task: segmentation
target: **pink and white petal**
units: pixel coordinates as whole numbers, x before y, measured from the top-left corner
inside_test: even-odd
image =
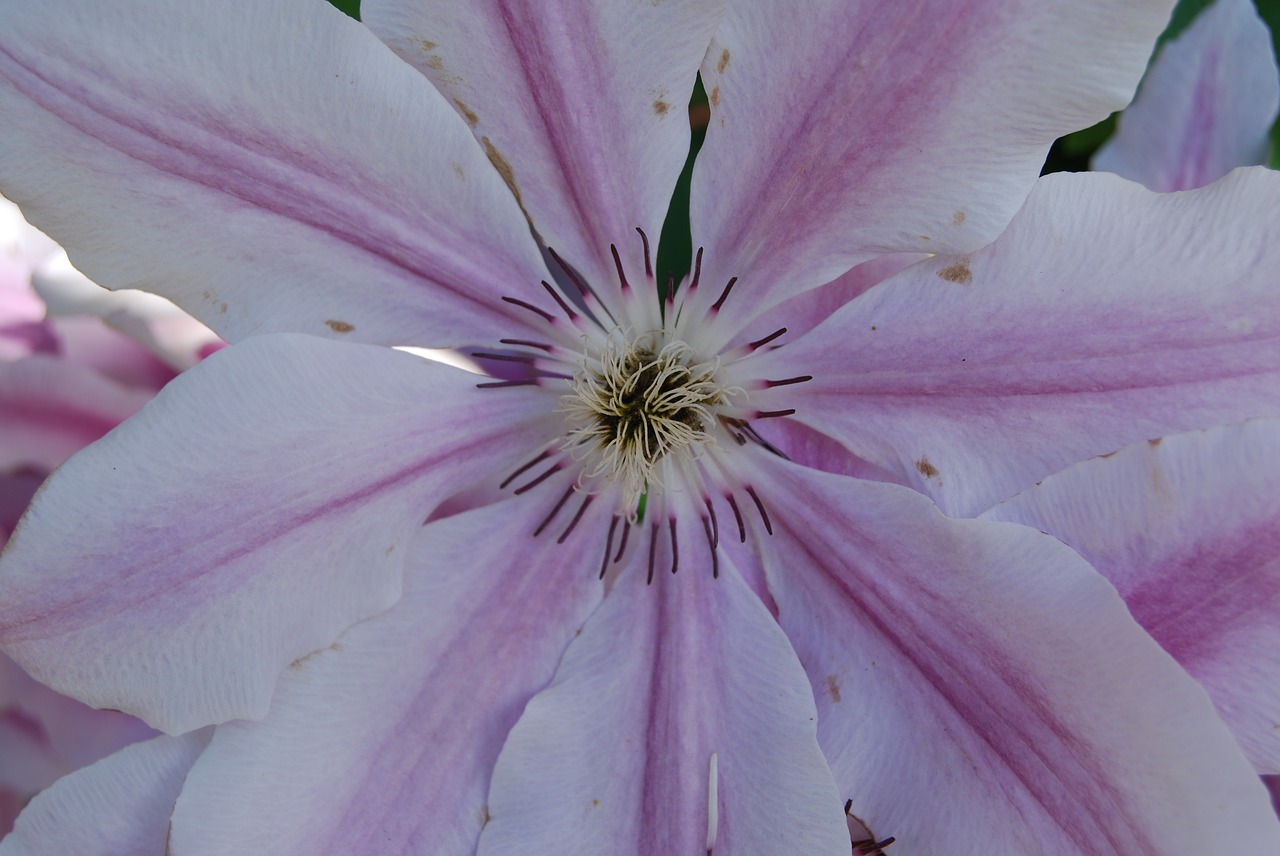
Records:
[[[766,570],[782,624],[808,674],[817,700],[820,742],[854,813],[880,837],[894,836],[904,852],[962,854],[1012,853],[1047,856],[1218,852],[1269,853],[1280,849],[1280,827],[1259,780],[1200,688],[1132,619],[1114,589],[1079,556],[1048,535],[1018,525],[944,518],[926,498],[906,488],[817,473],[778,460],[759,472],[757,484],[773,515],[775,536],[764,541]]]
[[[559,545],[554,536],[530,537],[547,509],[532,497],[519,497],[427,526],[412,545],[403,598],[391,611],[350,629],[336,645],[298,663],[283,676],[268,718],[222,725],[189,777],[174,814],[173,847],[179,853],[366,854],[430,853],[434,856],[471,856],[488,817],[489,780],[499,751],[528,699],[550,682],[566,646],[600,600],[598,520],[584,519],[573,540]]]
[[[1166,44],[1151,66],[1133,103],[1118,118],[1116,133],[1092,158],[1093,169],[1113,172],[1159,191],[1188,190],[1214,182],[1236,167],[1265,163],[1269,148],[1269,130],[1280,106],[1280,78],[1269,32],[1250,0],[1216,0],[1176,39]]]
[[[1067,0],[940,0],[806,3],[802,14],[787,0],[731,3],[701,70],[713,110],[706,140],[692,178],[693,245],[706,247],[705,275],[717,285],[736,275],[740,292],[724,306],[733,316],[761,311],[798,292],[828,282],[860,261],[891,252],[964,253],[993,241],[1022,204],[1055,137],[1097,121],[1128,103],[1173,4],[1167,0],[1083,5]]]
[[[123,709],[170,733],[230,719],[263,717],[279,674],[291,661],[330,644],[344,628],[389,608],[400,596],[405,543],[443,498],[528,453],[527,437],[543,435],[552,406],[534,390],[475,390],[474,375],[388,349],[286,334],[252,338],[185,371],[134,418],[60,468],[43,487],[10,541],[0,567],[0,646],[37,679],[97,707]]]
[[[188,771],[210,739],[208,730],[177,737],[162,736],[127,748],[97,763],[66,776],[35,797],[18,818],[12,833],[0,842],[0,856],[168,856],[169,817]]]
[[[645,229],[654,252],[674,187],[689,151],[690,131],[687,109],[696,74],[724,8],[724,0],[670,0],[661,4],[610,0],[458,0],[425,4],[414,0],[364,0],[361,18],[402,57],[428,77],[466,120],[544,242],[570,262],[603,297],[615,292],[617,277],[609,246],[615,243],[633,283],[647,268],[636,227]]]
[[[792,853],[846,856],[850,843],[841,814],[841,799],[815,739],[813,699],[799,663],[771,615],[722,556],[719,579],[713,579],[707,561],[682,555],[679,574],[664,571],[648,586],[640,558],[623,570],[607,599],[570,646],[551,686],[530,701],[499,757],[489,801],[490,820],[480,838],[479,856],[569,856],[606,853],[635,856],[663,853],[713,853],[717,856]]]
[[[285,0],[228,11],[224,4],[205,0],[148,0],[110,9],[92,0],[71,0],[55,5],[4,2],[0,32],[0,107],[7,119],[0,150],[0,186],[38,225],[64,245],[78,268],[107,288],[138,288],[163,294],[231,341],[260,332],[291,331],[387,344],[447,345],[486,340],[502,325],[516,324],[499,296],[536,285],[547,273],[518,208],[463,124],[437,92],[360,25],[323,2]]]
[[[1244,424],[1139,443],[1109,457],[1079,463],[983,514],[987,519],[1016,521],[1053,534],[1075,549],[1116,587],[1137,621],[1205,688],[1259,773],[1280,773],[1280,420],[1256,420]]]
[[[838,440],[858,456],[898,474],[931,497],[949,514],[974,515],[1070,464],[1151,437],[1280,413],[1280,296],[1271,273],[1280,266],[1280,222],[1270,215],[1280,206],[1280,174],[1259,168],[1240,170],[1211,187],[1180,194],[1157,194],[1103,172],[1046,176],[1000,240],[970,256],[924,261],[864,294],[810,333],[759,358],[758,376],[780,378],[811,374],[815,379],[777,394],[778,406],[796,408],[796,419]]]
[[[151,391],[123,386],[92,369],[57,358],[38,354],[11,362],[0,361],[0,471],[27,468],[51,470],[81,448],[101,437],[144,405],[152,396]]]

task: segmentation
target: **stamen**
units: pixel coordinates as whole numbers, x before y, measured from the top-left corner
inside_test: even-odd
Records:
[[[767,418],[773,418],[790,416],[796,413],[795,408],[775,411],[757,411],[754,418],[758,418],[762,419]]]
[[[705,507],[707,508],[711,524],[713,537],[712,542],[713,549],[719,545],[719,539],[718,520],[714,510],[714,507],[710,497],[705,497],[704,500]]]
[[[630,520],[624,517],[624,526],[621,539],[618,550],[613,559],[613,562],[616,563],[620,560],[626,547],[631,526]]]
[[[653,274],[650,258],[650,249],[649,240],[646,234],[642,228],[636,226],[636,231],[639,233],[642,240],[645,263],[645,268],[646,276],[651,278]]]
[[[746,346],[749,351],[754,351],[767,344],[773,341],[787,332],[788,328],[783,327],[758,340],[751,343]]]
[[[578,289],[581,295],[585,298],[589,298],[593,296],[591,292],[577,274],[552,247],[547,247],[548,252]]]
[[[768,534],[773,536],[773,529],[769,518],[764,506],[755,491],[753,487],[747,486],[746,491],[754,502],[759,512]]]
[[[557,289],[545,281],[542,281],[541,284],[560,306],[570,321],[576,321],[578,315],[564,300]]]
[[[673,517],[669,519],[669,526],[672,554],[671,574],[677,573],[678,567],[678,551],[677,534],[676,519]]]
[[[621,518],[617,515],[613,515],[607,536],[606,543],[599,573],[598,579],[603,580],[606,574],[612,549],[613,540],[616,529]]]
[[[718,312],[728,297],[738,278],[735,276],[730,279],[719,297],[711,307],[711,311]]]
[[[626,277],[619,253],[615,244],[611,244],[610,248],[618,275],[621,292],[627,292],[631,287]],[[646,268],[648,268],[647,249],[647,238],[646,241]]]
[[[708,517],[702,516],[702,522],[710,550],[712,565],[712,573],[713,579],[718,579],[718,559],[716,543],[712,533],[711,523]]]
[[[514,480],[522,474],[553,454],[548,450],[521,466],[500,483],[499,490],[504,489]]]
[[[700,279],[704,247],[699,247],[696,254],[693,275],[686,293],[691,294],[695,292],[698,286]]]
[[[801,383],[807,382],[812,380],[814,376],[808,375],[794,377],[780,380],[768,380],[764,381],[764,388],[771,388]]]
[[[739,508],[732,494],[727,494],[726,498],[733,511],[739,534],[741,544],[746,542],[744,521]]]
[[[509,380],[480,383],[475,384],[476,388],[481,389],[485,389],[508,388],[512,387],[537,385],[537,378],[525,378],[527,379]]]
[[[521,307],[535,313],[548,322],[554,322],[554,316],[548,312],[522,300],[505,296],[501,298],[504,302]]]
[[[574,486],[570,485],[561,498],[555,505],[551,511],[544,519],[534,531],[533,536],[537,538],[546,527],[558,514],[574,491]]]
[[[545,352],[550,352],[554,350],[554,346],[547,344],[528,340],[516,339],[501,339],[499,343],[517,346],[529,347],[541,350]]]
[[[530,482],[514,490],[513,494],[518,496],[532,489],[563,468],[563,464],[557,461],[554,465]]]
[[[655,563],[656,544],[658,529],[658,524],[654,523],[651,526],[651,533],[648,558],[648,571],[646,583],[648,585],[652,584],[654,575]]]
[[[557,544],[563,544],[573,530],[581,519],[587,508],[595,498],[594,495],[588,494],[584,499],[577,512],[567,527],[557,540]]]

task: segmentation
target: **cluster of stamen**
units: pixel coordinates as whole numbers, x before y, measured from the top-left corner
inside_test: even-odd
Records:
[[[755,445],[780,455],[751,425],[751,420],[788,416],[792,409],[762,410],[749,406],[751,394],[812,379],[808,376],[773,380],[752,379],[738,364],[785,334],[784,327],[754,342],[709,354],[697,344],[707,342],[688,309],[698,288],[703,251],[698,252],[692,277],[677,306],[674,282],[668,282],[664,301],[659,302],[646,235],[639,229],[644,245],[645,272],[650,291],[636,291],[627,278],[616,247],[611,247],[619,281],[617,298],[606,302],[554,253],[572,289],[541,283],[558,308],[560,314],[523,299],[504,297],[504,301],[536,315],[547,331],[546,341],[503,338],[502,344],[516,350],[472,355],[524,367],[514,377],[477,384],[484,389],[531,385],[561,389],[558,411],[564,414],[566,431],[505,478],[500,485],[519,495],[558,479],[563,489],[559,499],[533,534],[538,536],[554,522],[576,494],[582,498],[557,540],[565,542],[597,496],[609,493],[615,500],[601,567],[601,576],[625,554],[631,528],[644,518],[649,537],[648,562],[650,581],[660,552],[669,558],[672,573],[679,567],[678,520],[696,513],[711,552],[712,573],[717,576],[720,529],[714,504],[717,497],[731,508],[740,541],[746,541],[746,530],[738,498],[749,497],[769,534],[773,528],[759,495],[731,460],[738,446]],[[697,302],[704,328],[719,313],[735,283],[735,276],[713,303]]]
[[[696,455],[700,445],[715,442],[716,407],[738,390],[726,389],[717,378],[719,360],[700,361],[690,346],[681,341],[664,341],[660,330],[631,339],[616,335],[600,353],[586,356],[574,377],[573,392],[560,398],[570,429],[564,445],[577,459],[584,460],[583,484],[602,479],[622,484],[625,503],[632,508],[649,486],[665,488],[656,464],[673,451],[688,450]]]

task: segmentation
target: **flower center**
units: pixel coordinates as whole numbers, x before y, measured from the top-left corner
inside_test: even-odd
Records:
[[[664,331],[649,332],[631,339],[618,331],[595,353],[587,352],[574,376],[572,393],[560,399],[570,429],[564,445],[577,458],[587,460],[583,478],[593,480],[600,477],[622,484],[627,504],[634,506],[649,484],[662,485],[656,466],[667,455],[683,451],[696,457],[699,446],[714,442],[717,425],[716,407],[741,390],[725,387],[717,378],[720,359],[703,360],[684,341],[669,339]]]

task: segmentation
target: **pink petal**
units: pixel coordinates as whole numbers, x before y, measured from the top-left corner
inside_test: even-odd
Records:
[[[407,0],[364,0],[361,18],[401,56],[429,77],[467,121],[544,242],[570,261],[603,297],[617,289],[617,278],[609,246],[616,243],[630,278],[642,277],[647,265],[636,228],[644,228],[654,253],[673,189],[689,150],[690,130],[687,109],[697,70],[723,10],[724,0],[668,0],[662,3],[567,0],[472,0],[426,3]]]
[[[1237,172],[1214,186],[1177,195],[1157,194],[1103,173],[1056,175],[1042,180],[1025,208],[996,243],[969,256],[925,261],[859,297],[814,331],[760,358],[759,369],[768,378],[813,374],[814,381],[791,387],[787,406],[797,408],[796,419],[841,441],[850,451],[909,480],[952,514],[975,514],[1071,463],[1150,437],[1280,413],[1280,295],[1272,272],[1280,266],[1280,175],[1262,169]]]
[[[258,332],[291,331],[389,344],[450,345],[487,339],[513,310],[499,296],[537,288],[547,274],[517,206],[463,123],[428,83],[392,55],[368,30],[323,2],[284,0],[234,10],[207,0],[149,0],[114,9],[90,0],[20,5],[7,9],[0,40],[0,106],[7,120],[0,146],[0,186],[40,226],[66,246],[76,267],[109,288],[140,288],[164,294],[230,340]]]
[[[182,731],[211,722],[264,716],[278,674],[291,661],[328,645],[348,625],[387,609],[399,597],[405,541],[442,499],[528,453],[529,436],[542,437],[550,407],[537,390],[475,390],[475,376],[396,351],[292,335],[248,339],[182,374],[133,419],[59,469],[36,498],[5,552],[0,579],[0,644],[36,678],[95,706],[130,710],[164,731]]]
[[[959,854],[1270,853],[1280,849],[1280,825],[1257,778],[1197,684],[1133,621],[1112,586],[1058,540],[1023,526],[945,519],[927,499],[906,488],[823,474],[777,461],[756,480],[774,519],[774,538],[764,540],[765,564],[782,623],[810,677],[818,706],[819,740],[853,811],[880,837],[894,836],[902,852]]]
[[[1275,717],[1280,708],[1280,420],[1261,420],[1135,445],[1104,459],[1093,459],[1070,468],[984,514],[986,518],[1019,522],[1049,532],[1073,547],[1116,586],[1136,620],[1208,690],[1212,700],[1260,773],[1280,773],[1280,735]]]
[[[706,140],[694,172],[692,195],[694,246],[706,245],[705,277],[717,285],[737,275],[741,292],[724,306],[727,313],[758,311],[796,293],[824,283],[871,256],[893,252],[968,253],[994,239],[1023,202],[1055,137],[1100,120],[1129,101],[1172,5],[1168,0],[1087,4],[1038,0],[946,0],[806,3],[802,15],[786,0],[731,3],[701,69],[713,112]]]
[[[209,732],[197,732],[180,737],[161,737],[135,745],[64,778],[36,797],[18,818],[13,833],[0,842],[0,856],[168,856],[169,817],[187,772],[209,740]]]
[[[522,497],[429,525],[413,545],[403,598],[391,611],[350,629],[335,646],[297,664],[284,675],[267,720],[224,724],[188,779],[174,817],[173,849],[183,853],[353,854],[375,852],[471,855],[486,821],[490,772],[506,737],[528,699],[550,681],[564,649],[600,599],[598,520],[583,519],[574,539],[561,545],[552,537],[529,537],[547,509],[531,497]]]
[[[529,703],[499,757],[490,798],[490,820],[481,838],[479,856],[514,853],[539,856],[610,853],[619,856],[706,852],[721,856],[791,853],[847,856],[850,846],[836,789],[815,740],[813,699],[795,656],[771,615],[722,556],[718,580],[711,577],[704,540],[702,550],[682,549],[679,574],[663,573],[647,586],[643,552],[623,572],[604,603],[569,648],[553,684]],[[698,544],[691,531],[684,544]],[[708,823],[712,804],[717,820]]]
[[[151,398],[151,392],[123,386],[91,369],[49,356],[36,355],[11,362],[0,361],[0,472],[22,467],[51,470],[79,449],[99,438],[134,413]]]
[[[1159,191],[1185,190],[1212,183],[1236,167],[1264,163],[1270,146],[1269,131],[1280,103],[1280,78],[1269,32],[1250,0],[1216,0],[1176,39],[1166,44],[1146,75],[1138,96],[1119,117],[1115,136],[1094,155],[1092,168],[1113,172]]]

